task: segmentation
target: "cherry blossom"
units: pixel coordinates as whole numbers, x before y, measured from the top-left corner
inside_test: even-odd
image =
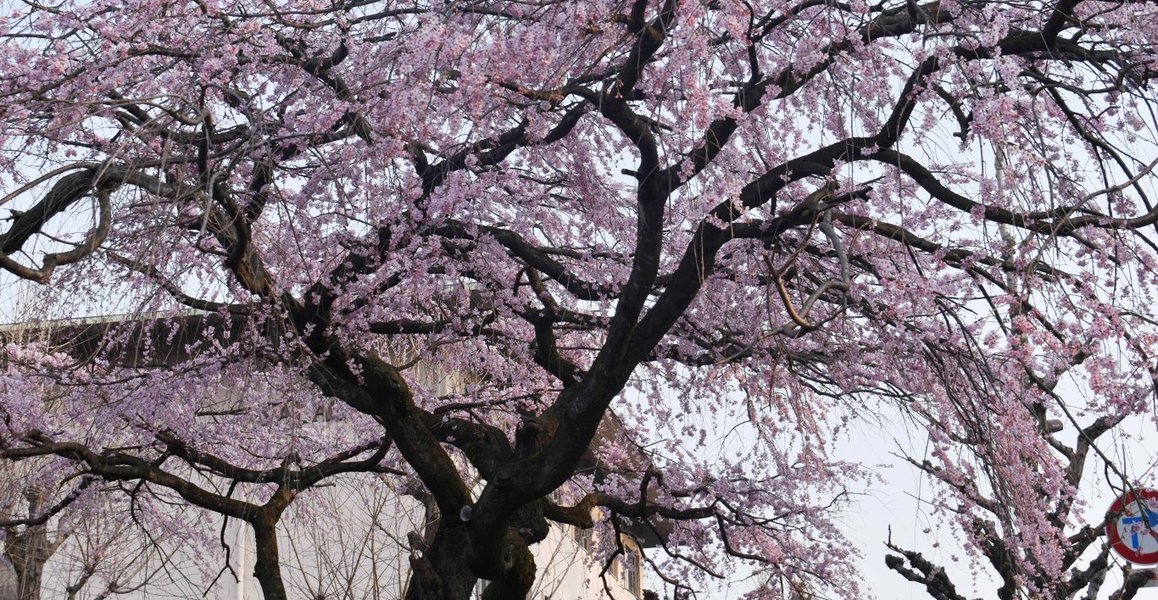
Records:
[[[37,506],[3,522],[16,530],[75,511],[176,504],[189,510],[155,509],[138,526],[206,540],[204,512],[248,522],[263,552],[254,569],[267,598],[286,598],[274,536],[284,513],[307,509],[313,487],[331,477],[389,479],[427,499],[437,520],[412,555],[409,598],[467,598],[479,578],[491,581],[484,598],[525,598],[537,572],[528,548],[544,539],[550,521],[614,533],[638,526],[664,532],[645,556],[652,582],[684,595],[738,571],[760,573],[759,598],[806,590],[859,598],[861,577],[838,522],[851,494],[868,487],[873,467],[836,458],[847,426],[912,427],[929,438],[928,456],[906,458],[939,485],[935,505],[1001,584],[997,597],[1070,597],[1099,581],[1109,559],[1098,543],[1100,516],[1079,510],[1088,472],[1100,471],[1116,489],[1143,485],[1154,464],[1131,465],[1107,449],[1119,423],[1155,417],[1155,130],[1153,81],[1158,75],[1158,8],[1149,2],[753,2],[741,0],[111,2],[65,0],[51,7],[25,3],[0,19],[0,206],[11,214],[0,228],[0,271],[39,286],[37,312],[103,319],[52,321],[34,313],[5,329],[0,375],[0,458],[36,466]],[[917,552],[887,540],[890,567],[941,600],[962,598],[943,569]],[[623,549],[608,542],[599,559],[610,561]]]

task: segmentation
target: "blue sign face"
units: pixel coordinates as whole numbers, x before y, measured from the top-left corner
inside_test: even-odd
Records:
[[[1112,548],[1124,558],[1132,562],[1143,564],[1158,564],[1158,490],[1146,489],[1139,489],[1127,493],[1118,498],[1111,507],[1107,524],[1107,532]]]

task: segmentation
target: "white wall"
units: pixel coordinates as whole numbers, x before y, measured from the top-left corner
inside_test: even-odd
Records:
[[[385,482],[360,475],[339,478],[296,499],[281,521],[279,549],[283,575],[289,597],[307,599],[399,599],[409,574],[407,533],[424,529],[426,515],[421,503],[411,497],[400,495]],[[261,588],[253,577],[254,549],[252,531],[246,523],[231,519],[222,532],[220,516],[206,519],[200,539],[165,535],[154,529],[151,541],[136,527],[126,527],[118,541],[103,547],[120,555],[106,558],[76,598],[95,598],[108,591],[110,581],[118,577],[119,599],[144,600],[167,598],[206,598],[224,600],[261,600]],[[530,598],[534,600],[591,600],[608,597],[604,580],[614,600],[631,600],[637,597],[625,588],[626,570],[618,563],[601,578],[602,563],[596,563],[573,527],[555,525],[546,539],[532,548],[539,574]],[[70,536],[47,565],[42,599],[66,598],[65,586],[76,582],[95,553],[82,533]],[[222,540],[229,546],[228,561]]]

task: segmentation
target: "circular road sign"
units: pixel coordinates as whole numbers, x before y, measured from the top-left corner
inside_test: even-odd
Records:
[[[1112,548],[1122,557],[1132,562],[1144,565],[1158,564],[1158,490],[1152,489],[1140,488],[1125,493],[1113,502],[1109,510],[1106,531]]]

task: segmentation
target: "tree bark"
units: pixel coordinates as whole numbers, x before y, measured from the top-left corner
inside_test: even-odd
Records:
[[[60,544],[60,540],[53,541],[48,538],[48,523],[40,522],[24,526],[21,530],[11,529],[7,532],[7,537],[4,547],[4,553],[12,563],[16,578],[17,600],[39,600],[45,564],[52,556]],[[44,509],[45,495],[36,489],[29,489],[23,492],[28,502],[29,515],[35,515]]]
[[[55,551],[56,545],[49,541],[45,524],[28,526],[24,531],[17,533],[10,532],[8,542],[5,546],[5,553],[12,563],[16,576],[17,600],[39,600],[45,564]]]
[[[280,563],[276,531],[276,520],[258,518],[252,522],[255,536],[255,553],[254,576],[261,586],[265,600],[288,600],[280,570]]]
[[[421,554],[411,558],[412,572],[409,584],[405,596],[406,600],[468,600],[478,580],[469,567],[467,560],[467,547],[469,543],[465,526],[461,523],[453,523],[445,516],[437,525],[437,529],[427,549],[417,551]]]

